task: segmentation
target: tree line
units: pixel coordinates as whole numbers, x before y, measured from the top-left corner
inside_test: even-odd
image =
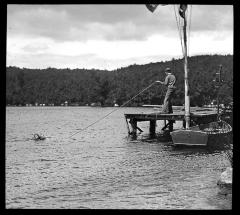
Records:
[[[71,69],[67,68],[63,69],[50,68],[44,69],[35,69],[21,68],[10,66],[6,68],[6,105],[20,105],[40,103],[48,104],[61,105],[67,100],[68,104],[87,105],[94,103],[104,106],[112,106],[117,103],[120,106],[133,97],[156,80],[164,80],[165,76],[164,71],[166,67],[170,67],[177,80],[176,85],[176,92],[173,101],[173,105],[184,105],[184,71],[182,59],[173,59],[169,61],[152,63],[141,65],[136,64],[110,71],[106,70],[90,69]],[[217,94],[219,93],[220,102],[226,104],[230,103],[233,99],[233,55],[202,55],[188,58],[189,70],[189,76],[190,98],[191,106],[201,106],[209,104],[217,98]],[[149,104],[153,105],[162,104],[165,94],[166,88],[159,84],[154,84],[153,86],[135,98],[128,106],[140,106],[144,104]],[[212,81],[216,78],[220,63],[223,67],[222,78],[225,81],[220,89],[216,87],[216,82]]]

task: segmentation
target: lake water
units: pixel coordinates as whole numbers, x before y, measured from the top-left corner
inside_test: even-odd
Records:
[[[138,124],[144,132],[134,140],[128,137],[124,113],[147,112],[154,110],[150,108],[119,108],[107,117],[83,131],[79,130],[96,121],[117,108],[85,107],[6,107],[6,208],[61,208],[72,209],[79,208],[102,209],[232,209],[232,197],[220,195],[217,181],[221,173],[230,165],[223,151],[209,151],[208,149],[178,148],[173,147],[170,142],[161,142],[157,139],[149,139],[149,123],[143,122]],[[31,139],[34,133],[39,133],[49,137],[43,141],[35,141]],[[157,130],[158,132],[162,124],[158,124]],[[70,135],[79,132],[71,138]]]

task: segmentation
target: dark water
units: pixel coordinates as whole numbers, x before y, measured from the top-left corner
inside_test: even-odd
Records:
[[[148,123],[144,122],[138,124],[145,132],[138,136],[137,140],[133,140],[128,137],[125,120],[122,114],[145,111],[152,111],[152,109],[140,108],[121,108],[103,120],[83,131],[80,130],[113,110],[113,108],[67,107],[7,107],[6,112],[6,208],[60,208],[139,209],[231,209],[231,196],[224,197],[218,193],[217,181],[222,171],[230,165],[223,151],[210,151],[206,149],[175,148],[168,142],[163,143],[156,139],[148,139]],[[49,137],[44,141],[35,141],[31,140],[33,133],[40,133]],[[72,139],[68,136],[79,131]]]

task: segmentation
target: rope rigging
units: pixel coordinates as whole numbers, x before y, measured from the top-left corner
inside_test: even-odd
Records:
[[[184,55],[183,38],[183,32],[181,30],[181,26],[183,26],[183,22],[181,18],[178,15],[177,17],[176,6],[177,5],[173,5],[175,18],[176,20],[177,27],[178,31],[181,44],[181,46],[183,57]],[[186,16],[189,21],[188,21],[189,23],[187,31],[188,36],[188,40],[187,43],[188,41],[187,53],[189,53],[190,41],[190,35],[191,25],[192,9],[192,4],[189,10],[190,10],[189,14],[187,9],[186,11]]]
[[[189,17],[190,15],[189,19],[188,32],[188,48],[187,53],[191,53],[189,51],[190,43],[190,39],[191,25],[192,9],[192,4],[190,8],[190,12],[189,15],[190,13]]]
[[[180,39],[182,52],[183,56],[184,54],[184,50],[182,40],[182,35],[180,27],[180,17],[178,20],[177,15],[175,5],[173,5],[175,17],[178,31]]]

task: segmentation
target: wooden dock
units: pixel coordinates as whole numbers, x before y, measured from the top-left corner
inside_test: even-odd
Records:
[[[175,121],[182,121],[183,123],[183,127],[185,127],[185,115],[184,111],[178,110],[174,110],[174,112],[170,114],[168,114],[162,113],[158,111],[152,112],[154,111],[148,112],[150,111],[143,113],[144,112],[138,113],[124,113],[128,128],[128,133],[134,135],[136,135],[138,129],[141,133],[142,132],[141,128],[138,127],[137,123],[143,121],[148,121],[150,122],[149,131],[151,135],[155,135],[156,123],[159,119],[160,120],[164,121],[164,126],[161,130],[163,131],[167,129],[170,131],[173,131],[173,125]],[[217,120],[217,111],[215,110],[204,108],[191,108],[190,121],[191,119],[191,126],[193,125],[197,125],[211,122]],[[129,124],[130,124],[131,130],[130,132]]]

